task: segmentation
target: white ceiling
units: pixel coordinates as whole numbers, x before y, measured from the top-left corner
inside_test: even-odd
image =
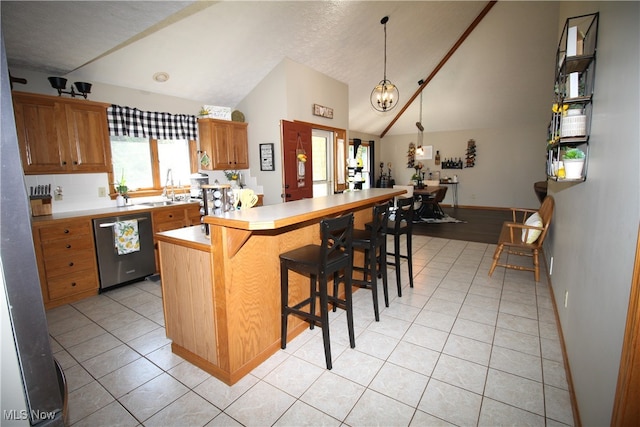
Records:
[[[349,85],[349,130],[380,135],[418,88],[418,81],[427,77],[484,7],[487,2],[438,1],[222,1],[175,2],[168,1],[1,1],[0,8],[9,68],[27,69],[94,83],[98,82],[189,99],[207,104],[235,107],[285,56]],[[448,70],[445,78],[434,79],[425,94],[423,123],[426,131],[453,130],[485,124],[501,112],[460,103],[460,97],[501,82],[500,64],[490,63],[490,52],[486,62],[478,61],[472,70]],[[379,20],[388,14],[387,77],[400,88],[400,105],[386,114],[374,112],[369,101],[371,90],[383,77],[384,29]],[[420,118],[418,101],[414,103],[390,130],[389,135],[418,132],[415,124]],[[465,124],[440,107],[451,104],[456,99],[455,116],[473,115],[474,120]],[[157,83],[151,77],[158,71],[167,72],[171,78],[165,83]],[[483,85],[468,81],[470,76],[495,76],[489,80],[484,77]],[[487,15],[485,22],[505,4],[499,3]]]

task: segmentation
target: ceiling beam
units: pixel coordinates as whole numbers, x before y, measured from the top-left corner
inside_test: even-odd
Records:
[[[491,0],[487,4],[480,13],[465,31],[435,68],[427,78],[422,83],[414,94],[397,114],[393,120],[389,124],[380,135],[382,139],[386,134],[428,84],[448,61],[455,52],[461,45],[497,2],[497,0]]]

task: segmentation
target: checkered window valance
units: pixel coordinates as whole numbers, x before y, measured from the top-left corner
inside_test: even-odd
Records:
[[[159,112],[146,112],[133,108],[115,105],[113,105],[107,109],[107,114],[109,134],[113,136],[123,136],[144,137],[156,139],[178,139],[197,140],[197,120],[195,115],[178,114],[174,114]]]

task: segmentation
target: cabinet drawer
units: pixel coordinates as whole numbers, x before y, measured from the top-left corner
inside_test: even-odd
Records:
[[[185,211],[184,207],[179,209],[163,209],[156,211],[152,212],[153,218],[154,223],[172,222],[178,220],[183,221],[185,216]]]
[[[80,271],[54,278],[48,279],[48,290],[49,298],[52,300],[69,296],[85,291],[96,289],[98,288],[98,283],[97,274],[95,269],[89,269]]]
[[[71,254],[71,253],[87,251],[92,252],[94,251],[94,245],[92,240],[88,237],[84,238],[64,239],[51,240],[43,243],[42,246],[45,259],[48,259],[60,256],[64,254]]]
[[[91,221],[78,221],[76,222],[70,222],[58,225],[45,227],[40,228],[39,232],[41,241],[46,241],[60,239],[67,239],[82,236],[86,236],[89,241],[91,241],[90,235],[92,234]]]
[[[182,207],[175,209],[163,209],[155,211],[152,213],[154,233],[169,230],[185,227],[186,213],[186,209]]]
[[[84,252],[75,252],[53,258],[45,259],[45,270],[48,279],[68,274],[74,273],[81,270],[96,269],[96,264],[94,252]]]

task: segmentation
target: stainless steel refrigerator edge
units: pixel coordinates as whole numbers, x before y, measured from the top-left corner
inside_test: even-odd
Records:
[[[9,325],[2,321],[2,355],[1,414],[0,425],[13,425],[63,426],[63,396],[51,348],[32,239],[29,208],[18,146],[3,36],[1,37],[0,90],[1,101],[0,184],[0,272],[2,276],[0,284],[6,297],[1,299],[2,319],[9,319]],[[20,399],[21,390],[24,399]]]

